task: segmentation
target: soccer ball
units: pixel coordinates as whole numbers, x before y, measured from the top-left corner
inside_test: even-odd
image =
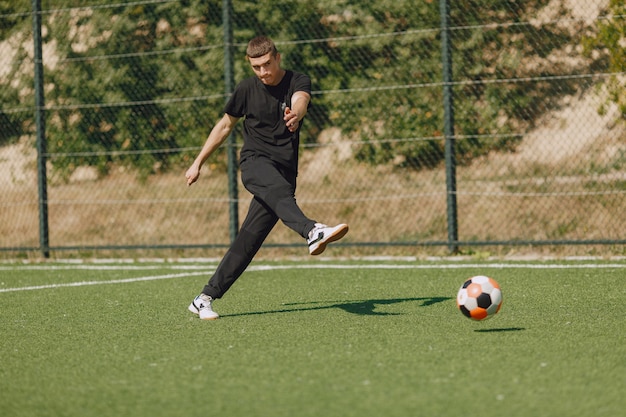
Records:
[[[495,315],[500,310],[502,303],[502,292],[498,283],[493,279],[486,276],[474,276],[464,282],[457,294],[457,306],[464,315],[470,319],[480,321]]]

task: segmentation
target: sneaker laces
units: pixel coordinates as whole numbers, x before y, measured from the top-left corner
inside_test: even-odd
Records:
[[[308,239],[310,240],[314,239],[317,232],[326,227],[328,227],[326,225],[319,223],[315,223],[314,228],[310,231],[308,235]]]
[[[210,308],[211,308],[211,304],[213,300],[214,299],[210,296],[205,294],[201,294],[200,297],[201,300]],[[202,307],[203,307],[202,303],[201,306]]]

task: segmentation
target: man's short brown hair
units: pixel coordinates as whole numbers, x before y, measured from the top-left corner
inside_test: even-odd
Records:
[[[258,36],[249,41],[246,52],[246,56],[249,58],[257,58],[270,53],[275,56],[278,51],[273,41],[269,38],[265,36]]]

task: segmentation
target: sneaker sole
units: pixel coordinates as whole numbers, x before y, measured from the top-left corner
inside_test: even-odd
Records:
[[[349,229],[349,225],[345,225],[345,227],[338,229],[325,240],[321,242],[314,250],[310,252],[310,255],[318,255],[324,252],[328,244],[336,241],[344,237],[347,233]]]

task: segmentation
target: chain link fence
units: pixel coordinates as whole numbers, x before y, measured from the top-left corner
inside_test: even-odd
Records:
[[[274,38],[286,67],[309,75],[313,81],[312,107],[303,125],[297,200],[307,215],[325,223],[348,222],[352,230],[336,253],[377,253],[391,246],[406,254],[424,245],[452,249],[484,245],[625,245],[626,233],[626,13],[624,2],[605,0],[558,0],[390,1],[368,2],[288,0],[229,1],[155,0],[104,3],[86,0],[18,0],[0,5],[0,194],[0,250],[5,252],[158,249],[168,250],[221,249],[229,244],[231,233],[246,211],[250,196],[238,182],[236,195],[229,194],[227,145],[206,163],[199,183],[187,188],[184,173],[222,112],[232,78],[236,82],[253,74],[243,57],[247,40],[261,33]],[[280,223],[271,234],[265,247],[297,247],[306,254],[301,238]]]

